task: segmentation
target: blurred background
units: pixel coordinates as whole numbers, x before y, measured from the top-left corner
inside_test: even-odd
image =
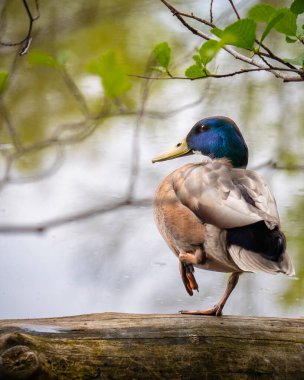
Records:
[[[92,66],[104,53],[114,57],[112,62],[128,74],[144,74],[154,45],[165,40],[171,45],[173,60],[171,71],[176,75],[182,75],[191,62],[194,49],[201,46],[202,41],[183,28],[160,1],[138,0],[95,1],[91,0],[55,0],[40,3],[40,18],[33,23],[32,42],[27,55],[17,56],[20,46],[0,46],[0,69],[10,73],[9,85],[0,100],[0,229],[4,226],[0,235],[0,318],[48,317],[110,311],[141,313],[174,313],[182,309],[201,309],[213,306],[223,292],[228,275],[200,270],[195,271],[200,291],[191,298],[186,292],[180,279],[177,260],[166,245],[155,227],[150,204],[154,191],[164,176],[185,163],[200,158],[188,157],[152,165],[151,158],[177,143],[200,118],[215,115],[224,115],[233,119],[241,129],[250,149],[250,167],[256,169],[265,176],[275,195],[288,245],[296,270],[296,276],[292,278],[262,274],[244,274],[224,310],[226,314],[262,316],[304,316],[304,185],[303,154],[304,130],[303,85],[299,83],[284,83],[268,73],[259,72],[221,79],[149,81],[129,76],[124,78],[125,92],[120,96],[109,96]],[[0,35],[2,43],[23,40],[28,28],[28,19],[20,0],[1,1]],[[173,1],[177,8],[209,18],[209,3],[202,0]],[[220,26],[235,20],[228,1],[218,0],[214,2],[214,21]],[[36,232],[35,226],[74,215],[87,210],[95,216]],[[213,65],[219,72],[232,71],[245,66],[221,52]],[[268,36],[267,44],[288,58],[293,46],[286,48],[284,37],[277,34]],[[96,212],[106,207],[111,208],[131,193],[134,204],[107,212]],[[235,1],[240,14],[244,15],[257,1]],[[58,69],[49,57],[54,57],[65,65]],[[273,5],[290,5],[290,1],[273,1]],[[35,1],[28,2],[35,15]],[[20,226],[20,232],[14,232],[14,226]],[[27,226],[34,226],[33,230],[27,231]]]

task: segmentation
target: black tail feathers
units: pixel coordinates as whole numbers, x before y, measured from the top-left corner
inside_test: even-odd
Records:
[[[264,257],[270,260],[279,262],[282,258],[282,256],[286,249],[286,240],[284,235],[277,227],[270,231],[263,221],[260,221],[251,225],[229,229],[227,231],[227,243],[230,245],[237,245],[246,249],[260,254]]]

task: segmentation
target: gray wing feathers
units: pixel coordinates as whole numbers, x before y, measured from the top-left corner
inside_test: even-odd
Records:
[[[232,178],[235,183],[243,186],[246,190],[249,196],[253,199],[255,203],[255,207],[276,219],[279,227],[279,216],[275,199],[269,187],[261,175],[251,170],[239,169],[232,169]]]
[[[222,229],[244,226],[263,220],[268,224],[269,228],[273,228],[279,224],[278,215],[274,199],[267,185],[257,173],[243,169],[233,169],[226,160],[215,160],[196,164],[188,164],[174,173],[172,179],[175,192],[182,203],[193,211],[203,222],[212,224]],[[248,201],[246,198],[251,198],[253,202]]]

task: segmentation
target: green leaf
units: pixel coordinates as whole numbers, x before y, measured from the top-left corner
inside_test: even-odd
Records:
[[[273,28],[277,31],[286,35],[292,36],[296,35],[297,27],[296,21],[297,17],[290,9],[286,8],[275,9],[274,7],[268,4],[258,4],[249,10],[248,17],[258,22],[267,23],[267,25],[263,33],[261,38],[261,42],[263,41]],[[302,5],[304,1],[300,0]]]
[[[221,38],[223,34],[223,30],[222,30],[218,28],[213,28],[212,30],[211,28],[211,33],[212,33],[216,36],[220,38]]]
[[[281,20],[274,26],[275,30],[286,35],[293,36],[295,36],[297,31],[297,15],[292,12],[287,8],[282,8],[277,10],[277,15],[282,14],[283,16]]]
[[[206,71],[201,67],[197,65],[193,65],[189,67],[188,67],[185,72],[186,77],[189,78],[193,79],[194,78],[202,77],[206,76]]]
[[[299,14],[304,13],[304,1],[302,0],[295,0],[291,5],[290,10],[294,13],[298,15]]]
[[[51,67],[56,68],[58,67],[58,63],[56,59],[45,52],[39,51],[34,51],[28,55],[28,62],[34,65],[43,65]]]
[[[6,71],[0,71],[0,95],[7,89],[8,85],[9,77],[9,73]]]
[[[295,65],[299,66],[304,67],[304,53],[301,54],[295,58],[290,59],[286,59],[283,61],[285,61],[294,65]]]
[[[263,33],[261,38],[261,42],[264,42],[263,41],[270,32],[273,29],[288,36],[295,36],[297,32],[296,16],[289,9],[285,8],[282,8],[275,11],[269,21]],[[290,40],[286,42],[291,42],[291,40]]]
[[[263,3],[255,6],[250,9],[247,16],[257,22],[266,23],[268,23],[270,19],[275,12],[276,11],[274,7],[268,4],[263,4]]]
[[[264,31],[261,38],[261,44],[270,32],[275,26],[284,16],[282,13],[278,13],[278,15],[275,11],[274,15],[275,16],[271,18]]]
[[[102,84],[106,94],[110,97],[116,97],[121,95],[130,89],[131,85],[130,81],[127,75],[123,66],[119,65],[116,53],[114,51],[110,51],[105,54],[99,57],[98,59],[91,62],[88,67],[89,72],[98,75],[101,79]]]
[[[64,65],[68,60],[70,57],[70,52],[66,50],[62,50],[64,51],[60,51],[57,56],[57,61],[60,65]]]
[[[293,43],[297,42],[297,39],[296,38],[292,38],[288,36],[286,36],[285,39],[287,43]]]
[[[201,56],[197,54],[192,57],[198,67],[202,67],[202,63]]]
[[[166,73],[166,71],[164,67],[158,66],[151,66],[150,69],[153,70],[157,71],[161,73]]]
[[[169,62],[170,64],[171,54],[171,50],[167,42],[163,42],[156,45],[153,50],[153,53],[159,65],[165,68],[168,68]]]
[[[201,61],[203,65],[205,65],[211,61],[215,56],[221,48],[221,45],[219,41],[213,40],[209,40],[203,44],[199,50]]]
[[[255,41],[256,37],[256,24],[254,20],[250,19],[241,19],[230,25],[226,27],[223,31],[221,35],[221,43],[225,45],[230,45],[251,50]]]

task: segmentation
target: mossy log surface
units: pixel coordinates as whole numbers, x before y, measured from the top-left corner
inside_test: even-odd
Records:
[[[250,379],[304,379],[304,318],[290,319],[239,317],[213,317],[182,315],[141,315],[108,313],[59,318],[11,320],[0,320],[0,379],[20,379],[44,380],[53,379],[198,379],[223,379],[227,380]]]

